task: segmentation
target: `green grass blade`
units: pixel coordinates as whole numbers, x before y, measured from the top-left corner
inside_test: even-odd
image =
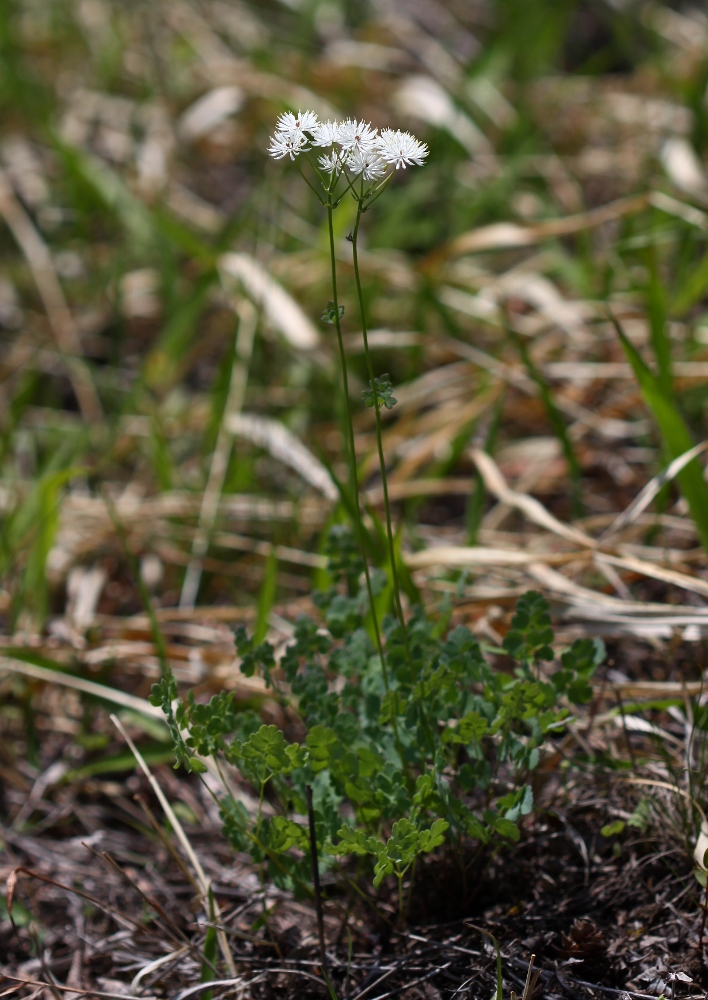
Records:
[[[708,286],[708,253],[706,253],[688,274],[681,284],[673,298],[671,305],[672,314],[682,318],[703,296]]]
[[[507,332],[517,348],[528,375],[537,387],[549,421],[561,445],[571,479],[571,496],[573,517],[578,518],[583,515],[581,485],[582,469],[569,436],[566,424],[566,420],[556,405],[545,378],[533,362],[527,345],[519,335],[507,326]]]
[[[210,982],[215,974],[215,967],[218,955],[218,949],[217,932],[214,925],[216,921],[213,892],[211,887],[209,887],[209,905],[210,925],[207,929],[204,944],[200,983]],[[201,995],[204,1000],[212,1000],[214,991],[210,990]]]
[[[67,171],[88,188],[118,220],[137,246],[144,248],[154,241],[155,233],[154,221],[148,208],[134,196],[119,174],[104,161],[75,147],[69,146],[57,137],[54,143]]]
[[[650,247],[648,254],[649,282],[646,292],[646,304],[649,323],[650,338],[658,368],[658,382],[663,392],[668,399],[673,397],[672,361],[671,356],[671,344],[667,328],[667,320],[665,292],[659,271],[656,251],[656,247]]]
[[[63,779],[63,784],[70,784],[85,781],[90,778],[108,774],[115,774],[135,771],[135,759],[132,753],[126,752],[102,758],[80,767],[67,771]],[[153,746],[153,747],[141,747],[141,754],[147,763],[155,767],[164,764],[174,764],[174,751],[171,747],[167,749]]]
[[[278,563],[275,546],[273,546],[270,551],[266,560],[264,576],[260,591],[257,612],[257,619],[254,631],[254,642],[258,644],[263,642],[268,631],[269,617],[275,602],[277,590],[277,577]]]
[[[6,573],[24,563],[22,578],[14,603],[26,611],[31,611],[39,622],[44,622],[49,610],[49,586],[47,581],[46,562],[54,542],[59,523],[59,512],[64,486],[72,479],[86,474],[88,468],[79,466],[60,468],[63,463],[72,459],[78,443],[70,440],[58,448],[46,471],[36,480],[28,494],[6,518],[0,529],[0,573]]]
[[[672,460],[687,452],[695,443],[683,418],[672,398],[663,391],[659,378],[651,371],[637,350],[625,334],[616,318],[610,313],[610,317],[635,376],[646,404],[652,412],[669,455]],[[708,490],[700,463],[694,459],[677,476],[683,495],[687,501],[696,530],[704,550],[708,553]]]

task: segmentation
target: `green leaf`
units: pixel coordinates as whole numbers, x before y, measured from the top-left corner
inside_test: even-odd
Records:
[[[276,853],[283,853],[296,846],[301,850],[310,851],[310,844],[308,830],[285,816],[274,816],[270,822],[267,834],[267,843],[269,848]]]
[[[398,400],[392,394],[392,383],[389,374],[384,374],[374,378],[373,384],[369,381],[369,388],[362,391],[362,397],[366,406],[372,408],[375,406],[383,406],[387,409],[392,409]]]
[[[476,711],[470,711],[458,721],[457,726],[446,729],[443,735],[443,741],[467,745],[473,743],[479,743],[489,728],[489,721]]]
[[[312,770],[316,772],[321,771],[328,767],[333,749],[339,746],[339,741],[333,730],[322,725],[316,725],[311,729],[306,738],[306,746],[309,753]]]
[[[432,825],[428,830],[421,831],[419,835],[418,846],[419,852],[428,853],[444,843],[444,838],[445,831],[449,828],[449,824],[446,820],[439,818]]]
[[[355,854],[361,856],[377,854],[377,842],[374,838],[369,836],[361,829],[346,825],[338,830],[337,834],[340,839],[336,845],[329,845],[331,853],[338,855]]]
[[[293,768],[289,747],[281,730],[273,725],[268,726],[264,725],[256,733],[251,735],[241,748],[241,754],[245,761],[251,764],[263,764],[274,774],[290,773]]]
[[[235,631],[235,641],[237,652],[241,659],[240,670],[246,676],[252,676],[259,671],[264,678],[268,687],[271,683],[271,670],[275,667],[274,649],[270,643],[264,642],[259,645],[254,644],[253,638],[248,636],[244,625],[239,625]]]
[[[622,833],[626,825],[623,820],[617,820],[605,825],[601,828],[600,832],[603,837],[608,838]]]
[[[554,638],[548,604],[541,594],[530,590],[519,598],[515,614],[512,620],[511,628],[504,638],[503,647],[510,656],[524,664],[541,661],[551,661],[553,657],[552,645]]]
[[[503,817],[497,817],[493,823],[494,829],[502,836],[514,842],[518,842],[520,838],[520,832],[516,823]]]
[[[336,308],[334,302],[330,300],[328,303],[327,308],[323,313],[321,317],[322,322],[330,325],[334,325],[338,319],[341,319],[344,313],[344,308],[343,304]]]
[[[290,762],[290,766],[291,770],[295,770],[304,766],[309,756],[306,748],[296,743],[287,745],[286,752]]]

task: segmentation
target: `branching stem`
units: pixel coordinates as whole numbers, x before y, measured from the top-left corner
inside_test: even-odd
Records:
[[[327,211],[331,264],[332,291],[334,311],[334,324],[336,329],[340,360],[346,421],[347,438],[350,472],[350,487],[353,494],[353,507],[360,550],[363,558],[366,582],[377,650],[381,661],[384,684],[387,692],[390,687],[387,667],[384,653],[367,556],[364,531],[361,515],[359,499],[359,488],[354,435],[349,389],[347,360],[343,340],[339,307],[333,222],[333,205],[327,204]]]
[[[407,658],[412,665],[405,620],[402,607],[400,592],[400,583],[397,568],[385,460],[383,448],[381,416],[380,410],[381,406],[375,387],[375,379],[368,340],[368,335],[358,259],[358,235],[362,212],[361,202],[359,200],[355,225],[352,234],[353,261],[356,286],[359,304],[365,356],[368,374],[373,392],[377,446],[384,502],[387,535],[395,604]]]
[[[378,394],[375,389],[375,378],[368,338],[368,334],[358,258],[358,236],[362,214],[365,209],[363,195],[357,198],[357,215],[351,238],[353,253],[353,262],[357,294],[359,305],[365,357],[369,379],[373,393],[377,447],[384,503],[387,538],[396,612],[401,632],[405,653],[412,675],[416,672],[410,646],[408,632],[402,606],[400,581],[397,565],[385,460],[383,447],[381,413],[381,405]],[[435,746],[431,725],[421,698],[419,705],[422,720],[431,749]]]
[[[390,691],[390,682],[372,586],[367,554],[365,534],[362,521],[359,498],[359,487],[354,434],[349,389],[347,360],[343,341],[338,296],[333,218],[333,207],[330,200],[327,206],[328,227],[330,248],[334,317],[341,367],[347,432],[350,472],[350,485],[353,495],[353,507],[360,551],[364,564],[366,583],[377,651],[380,659],[383,679],[386,692]],[[401,740],[398,725],[398,713],[394,712],[392,718],[395,743],[407,783],[413,785],[409,766]]]

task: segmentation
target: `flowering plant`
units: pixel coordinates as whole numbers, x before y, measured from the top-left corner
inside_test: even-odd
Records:
[[[362,121],[322,122],[309,111],[281,115],[268,149],[272,157],[294,161],[327,212],[333,295],[321,319],[335,327],[341,367],[350,484],[341,491],[355,530],[337,524],[328,535],[330,589],[313,595],[322,620],[301,617],[295,624],[294,637],[277,666],[274,648],[238,631],[235,638],[243,674],[259,673],[276,691],[281,678],[290,686],[286,696],[306,732],[303,744],[289,743],[275,726],[265,726],[253,711],[239,711],[227,691],[201,706],[192,697],[174,707],[178,688],[170,674],[154,687],[152,701],[167,714],[178,762],[197,774],[205,771],[204,756],[233,765],[258,793],[258,812],[252,817],[227,784],[219,804],[226,836],[237,850],[247,850],[274,881],[307,892],[308,854],[316,872],[318,856],[361,894],[339,859],[355,856],[369,860],[375,887],[392,874],[398,882],[399,915],[405,912],[403,881],[409,871],[411,886],[417,858],[447,842],[459,860],[464,897],[468,866],[463,849],[464,837],[493,849],[519,838],[518,821],[533,809],[533,793],[527,777],[538,766],[542,745],[563,727],[569,711],[561,702],[580,703],[592,695],[587,681],[602,656],[601,644],[581,639],[561,656],[561,667],[544,680],[540,664],[554,659],[548,606],[537,593],[523,595],[501,652],[517,664],[513,674],[495,669],[470,630],[430,619],[419,607],[404,615],[400,565],[391,517],[380,413],[396,404],[390,377],[373,373],[358,260],[358,237],[362,214],[384,190],[398,169],[423,164],[429,149],[408,132],[374,128]],[[350,237],[365,357],[370,381],[362,395],[364,405],[373,409],[384,502],[389,577],[381,568],[370,569],[371,548],[362,515],[335,253],[333,211],[349,191],[357,203],[356,221]],[[298,817],[310,813],[309,835]],[[381,615],[388,605],[396,615]],[[301,169],[308,161],[310,177]]]

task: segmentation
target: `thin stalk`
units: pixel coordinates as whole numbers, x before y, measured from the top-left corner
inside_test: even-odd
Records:
[[[338,298],[334,233],[333,224],[333,209],[330,201],[327,206],[328,228],[329,236],[334,314],[341,367],[349,452],[351,487],[353,494],[353,505],[360,550],[364,565],[367,590],[375,636],[375,641],[381,664],[384,684],[387,693],[390,689],[389,676],[380,632],[369,568],[359,501],[359,488],[354,434],[349,391],[347,359],[342,334]],[[399,733],[397,711],[392,716],[395,743],[408,784],[412,786],[412,779]]]
[[[375,203],[385,190],[393,176],[395,172],[390,172],[380,184],[366,195],[366,204],[362,207],[362,211],[366,211],[371,205]]]
[[[327,977],[327,961],[322,902],[318,860],[315,821],[313,803],[312,786],[308,784],[306,788],[306,796],[310,842],[313,886],[316,908],[321,962],[323,974]]]
[[[358,260],[358,233],[363,210],[361,198],[358,202],[356,220],[352,235],[353,261],[357,295],[359,303],[365,358],[374,401],[376,436],[384,503],[387,537],[393,585],[394,601],[402,636],[405,653],[412,675],[415,671],[401,599],[401,589],[396,560],[386,468],[383,448],[381,416],[379,399],[375,389],[375,379],[369,346],[365,312]],[[432,750],[434,746],[433,731],[421,698],[418,705],[421,717]]]
[[[317,197],[321,204],[325,204],[320,193],[308,179],[303,171],[301,166],[299,162],[296,163],[297,167],[300,174],[303,179]]]
[[[409,885],[405,903],[405,912],[402,916],[402,922],[404,926],[407,920],[410,909],[413,889],[415,879],[417,858],[414,858],[412,864]]]
[[[353,494],[353,506],[360,549],[363,560],[367,588],[377,649],[381,662],[384,683],[387,693],[390,687],[387,667],[384,654],[367,557],[364,533],[359,502],[359,488],[354,435],[349,390],[347,361],[344,347],[339,309],[332,204],[327,204],[327,213],[330,249],[333,305],[341,368],[347,431],[351,486]]]
[[[396,609],[407,657],[412,667],[412,660],[400,594],[400,584],[396,562],[386,468],[383,448],[380,403],[376,391],[373,392],[377,445],[385,511],[386,527]],[[368,341],[368,335],[358,261],[358,234],[362,211],[361,203],[359,200],[355,225],[352,234],[353,261],[356,286],[359,303],[365,356],[372,391],[375,386],[375,379]]]

